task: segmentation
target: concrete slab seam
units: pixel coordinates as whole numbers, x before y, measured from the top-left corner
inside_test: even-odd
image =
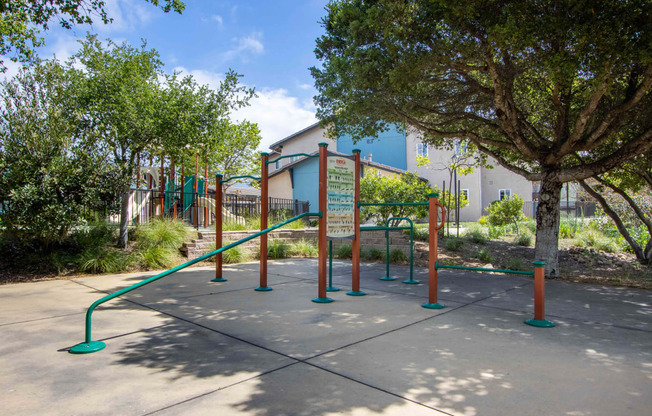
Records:
[[[12,325],[22,324],[35,322],[45,320],[53,319],[70,316],[82,314],[86,313],[82,311],[83,312],[77,312],[59,315],[57,315],[46,317],[33,319],[29,320],[0,324],[0,327]]]

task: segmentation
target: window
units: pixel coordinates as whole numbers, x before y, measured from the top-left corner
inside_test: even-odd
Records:
[[[506,199],[511,197],[511,189],[500,189],[499,192],[499,200],[501,200]]]
[[[468,201],[470,201],[469,196],[469,189],[461,189],[460,191],[460,195]]]
[[[455,142],[455,156],[457,157],[464,156],[467,151],[467,142],[459,140]]]
[[[289,158],[289,162],[291,163],[297,160],[298,160],[299,156],[292,156]]]
[[[276,169],[280,169],[282,166],[282,160],[277,160],[275,163],[275,167]]]
[[[422,143],[417,143],[416,150],[416,152],[417,156],[428,157],[428,148],[426,144]]]

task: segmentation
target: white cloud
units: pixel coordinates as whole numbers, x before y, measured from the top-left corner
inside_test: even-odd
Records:
[[[6,68],[6,71],[3,73],[0,72],[0,81],[3,77],[8,80],[12,78],[17,75],[22,66],[21,63],[10,61],[10,57],[4,56],[0,56],[0,59],[3,60],[3,64]]]
[[[233,48],[221,55],[224,62],[239,58],[244,62],[247,62],[250,56],[260,54],[264,52],[264,46],[262,42],[262,32],[253,32],[247,36],[231,39],[234,44]]]
[[[306,83],[302,84],[299,84],[298,87],[303,90],[307,90],[313,88],[313,85]]]
[[[94,18],[96,29],[100,32],[106,33],[113,32],[119,32],[132,31],[153,20],[157,12],[157,7],[139,0],[105,0],[105,9],[109,18],[113,18],[113,22],[105,25],[98,18]]]
[[[225,78],[223,74],[208,71],[199,69],[197,70],[188,70],[186,67],[178,66],[174,68],[174,72],[180,72],[184,76],[191,75],[199,85],[207,85],[213,89],[218,89],[221,83]]]
[[[223,26],[223,20],[222,16],[218,15],[212,15],[210,19],[216,22],[219,29],[221,29]]]

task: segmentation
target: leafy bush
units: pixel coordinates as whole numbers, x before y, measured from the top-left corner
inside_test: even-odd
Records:
[[[415,228],[414,230],[413,237],[415,241],[428,242],[429,240],[429,229],[427,228]],[[409,235],[409,230],[407,230],[407,234]]]
[[[352,257],[352,246],[349,244],[341,244],[335,251],[335,257],[342,259],[351,259]]]
[[[284,241],[277,239],[273,239],[268,242],[267,250],[268,254],[268,258],[273,259],[278,259],[285,258],[289,257],[290,250],[290,246]]]
[[[236,246],[222,253],[222,259],[223,263],[228,264],[232,264],[241,263],[247,261],[248,257],[247,252],[245,248],[241,246]]]
[[[619,248],[616,240],[604,235],[601,231],[591,228],[587,228],[577,234],[576,244],[581,247],[591,247],[601,251],[612,253],[617,252]]]
[[[80,271],[90,273],[115,273],[123,271],[132,263],[133,257],[122,251],[114,249],[110,249],[105,247],[91,247],[86,249],[77,257],[76,262]]]
[[[318,249],[316,245],[312,242],[308,240],[305,240],[301,240],[294,243],[290,245],[290,253],[292,256],[313,257],[318,256]]]
[[[505,234],[505,228],[501,226],[489,226],[488,229],[488,237],[491,239],[497,239],[501,237]]]
[[[488,206],[487,210],[489,213],[487,219],[490,224],[494,226],[504,226],[508,224],[515,224],[518,232],[518,221],[524,218],[524,215],[522,209],[524,201],[517,194],[499,201],[495,201]]]
[[[488,240],[488,236],[479,229],[474,229],[465,235],[465,237],[471,240],[472,242],[482,244],[486,244]]]
[[[173,249],[177,249],[184,243],[186,236],[186,228],[183,222],[165,218],[160,218],[138,227],[136,231],[136,244],[138,248],[143,249],[154,247]]]
[[[493,259],[487,248],[482,248],[476,253],[476,257],[480,260],[486,263],[492,263]]]
[[[481,216],[478,220],[478,222],[479,224],[484,226],[488,224],[488,221],[487,216]]]
[[[453,251],[457,251],[464,245],[464,241],[460,238],[457,238],[451,237],[445,240],[444,246],[446,250]]]
[[[406,264],[409,260],[408,256],[400,249],[396,248],[390,250],[389,257],[389,261],[393,264]]]
[[[511,258],[506,261],[505,269],[510,270],[521,271],[525,271],[526,266],[524,262],[519,258]]]
[[[559,233],[559,237],[564,239],[568,239],[575,238],[577,233],[582,230],[583,226],[582,227],[583,223],[577,220],[573,220],[561,219],[560,224]]]
[[[515,237],[514,242],[519,245],[522,246],[531,246],[534,238],[532,234],[531,235],[528,231],[520,234]]]
[[[362,247],[360,255],[361,259],[365,260],[370,261],[384,260],[385,256],[383,252],[377,248],[373,247]]]
[[[534,235],[535,233],[536,235],[536,221],[533,219],[526,219],[528,220],[524,221],[524,228]]]

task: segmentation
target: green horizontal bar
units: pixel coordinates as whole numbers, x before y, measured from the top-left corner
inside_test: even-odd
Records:
[[[237,241],[178,266],[157,275],[144,280],[133,285],[108,295],[94,302],[87,311],[86,316],[86,326],[85,339],[87,343],[91,342],[91,315],[95,308],[101,304],[153,282],[213,256],[221,253],[225,251],[283,226],[289,223],[307,216],[315,216],[322,217],[321,211],[316,213],[304,213],[291,218],[285,221]]]
[[[484,272],[494,272],[510,274],[530,275],[533,276],[534,272],[523,271],[507,270],[488,268],[469,267],[461,266],[445,265],[438,263],[435,264],[435,269],[451,269],[464,270]]]
[[[408,230],[412,228],[413,227],[406,227],[408,226],[402,227],[397,227],[377,226],[369,226],[367,227],[360,227],[360,231],[380,231],[385,230],[383,231],[392,230]]]
[[[271,160],[266,161],[266,165],[277,162],[279,160],[296,156],[303,156],[311,158],[313,157],[317,157],[320,155],[316,154],[310,155],[311,154],[301,153],[295,153],[297,154],[292,154],[278,157],[278,158]]]
[[[240,176],[235,176],[224,180],[220,180],[220,182],[221,184],[226,183],[230,181],[235,179],[248,178],[255,180],[259,180],[262,178],[249,175],[244,175]]]
[[[428,206],[430,202],[409,202],[403,203],[399,202],[377,203],[363,203],[358,201],[357,205],[358,207],[371,206]]]

